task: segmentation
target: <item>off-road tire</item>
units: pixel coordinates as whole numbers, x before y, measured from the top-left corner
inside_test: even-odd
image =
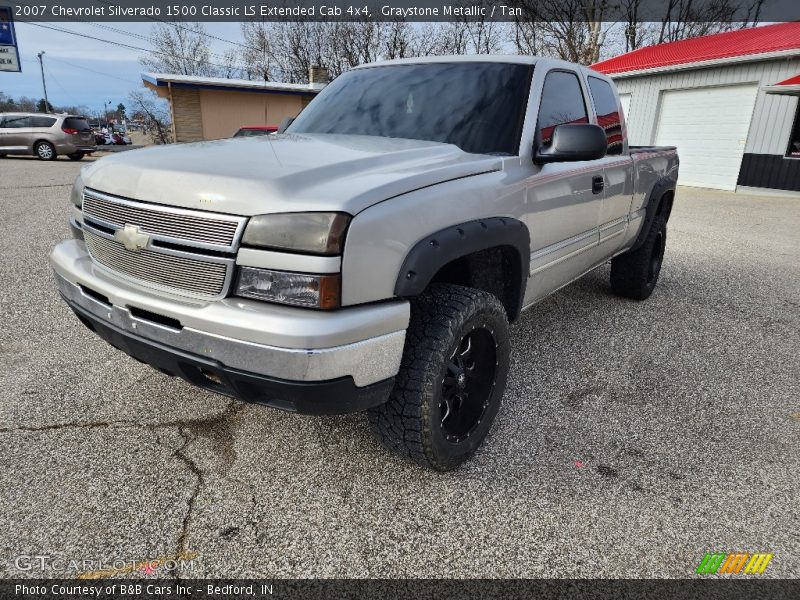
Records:
[[[657,216],[654,220],[643,244],[635,250],[624,253],[612,259],[610,279],[613,292],[617,295],[641,301],[650,297],[657,283],[663,261],[667,235],[667,223],[663,217]]]
[[[42,141],[36,144],[34,151],[35,156],[41,160],[49,161],[57,158],[56,150],[54,146],[48,142]]]
[[[69,159],[74,161],[78,161],[82,160],[85,155],[84,153],[80,152],[75,152],[77,153],[72,153],[67,155]]]
[[[386,447],[421,465],[441,471],[454,469],[466,460],[480,445],[486,436],[499,409],[506,384],[509,367],[510,343],[507,315],[500,301],[492,294],[475,289],[446,284],[435,284],[411,302],[411,318],[400,368],[389,401],[368,411],[368,416],[373,433]],[[459,358],[464,378],[455,374]],[[452,393],[463,396],[459,401],[453,398]]]

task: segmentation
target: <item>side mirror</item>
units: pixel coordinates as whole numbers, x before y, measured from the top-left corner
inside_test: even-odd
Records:
[[[287,117],[282,120],[282,121],[279,126],[276,133],[280,133],[278,134],[284,133],[286,129],[290,126],[295,119],[295,118],[291,117]]]
[[[552,162],[583,161],[599,159],[605,156],[608,142],[605,131],[599,125],[583,123],[585,124],[564,124],[556,126],[552,134],[551,143],[546,147],[538,147],[534,149],[534,163],[541,164]]]

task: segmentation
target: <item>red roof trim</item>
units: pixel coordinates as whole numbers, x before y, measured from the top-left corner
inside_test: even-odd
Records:
[[[800,85],[800,74],[780,82],[773,85],[777,86]]]
[[[610,74],[653,69],[760,54],[796,50],[800,53],[800,22],[788,22],[739,30],[646,47],[594,64],[592,68],[603,73]]]

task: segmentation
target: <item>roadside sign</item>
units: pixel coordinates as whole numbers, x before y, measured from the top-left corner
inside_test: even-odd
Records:
[[[17,42],[15,34],[12,11],[10,7],[0,7],[0,71],[13,72],[20,72],[21,68],[17,46]]]

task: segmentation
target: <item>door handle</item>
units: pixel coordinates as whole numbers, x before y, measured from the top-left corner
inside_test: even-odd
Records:
[[[594,176],[592,179],[592,190],[593,194],[598,194],[602,192],[604,188],[604,176]]]

